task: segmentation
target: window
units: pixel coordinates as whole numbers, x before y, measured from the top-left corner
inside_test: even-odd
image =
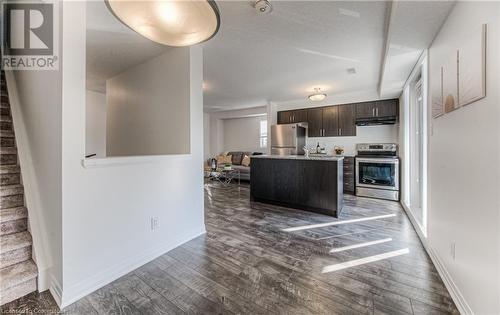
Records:
[[[267,120],[261,120],[260,123],[260,147],[263,148],[267,148]]]

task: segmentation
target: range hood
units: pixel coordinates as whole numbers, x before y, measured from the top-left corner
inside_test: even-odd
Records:
[[[380,125],[392,125],[396,123],[397,121],[397,117],[395,116],[389,116],[387,117],[379,117],[361,118],[357,118],[356,121],[356,125],[359,126]]]

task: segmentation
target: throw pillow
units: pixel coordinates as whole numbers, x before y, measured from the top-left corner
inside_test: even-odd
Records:
[[[224,162],[222,163],[227,164],[232,164],[232,155],[227,155],[225,156],[224,157]]]
[[[243,159],[241,164],[244,166],[248,167],[249,165],[250,167],[250,157],[247,155],[245,155]]]
[[[226,156],[222,155],[220,155],[216,157],[217,163],[217,165],[222,165],[226,162],[225,161]]]

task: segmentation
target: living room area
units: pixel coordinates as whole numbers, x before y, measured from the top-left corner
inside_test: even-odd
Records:
[[[205,176],[213,179],[221,177],[230,177],[236,181],[250,181],[250,156],[268,154],[268,132],[266,107],[258,107],[247,110],[236,110],[213,112],[205,112],[203,117],[204,125],[204,140]],[[221,171],[226,172],[225,174],[217,174]]]

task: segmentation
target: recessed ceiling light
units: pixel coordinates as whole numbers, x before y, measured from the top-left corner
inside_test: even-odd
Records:
[[[342,15],[348,16],[356,18],[360,18],[360,13],[355,11],[350,10],[341,8],[339,8],[339,13]]]
[[[348,68],[346,69],[348,73],[349,74],[356,74],[356,69],[354,68]]]
[[[308,98],[309,100],[314,101],[321,101],[325,99],[327,95],[325,93],[321,93],[321,89],[319,88],[314,88],[314,94],[309,95]]]
[[[215,2],[211,0],[197,1],[163,1],[159,0],[149,1],[136,1],[106,0],[105,2],[110,10],[122,23],[143,36],[158,43],[170,46],[190,46],[207,40],[215,36],[220,26],[220,17],[218,8]]]

